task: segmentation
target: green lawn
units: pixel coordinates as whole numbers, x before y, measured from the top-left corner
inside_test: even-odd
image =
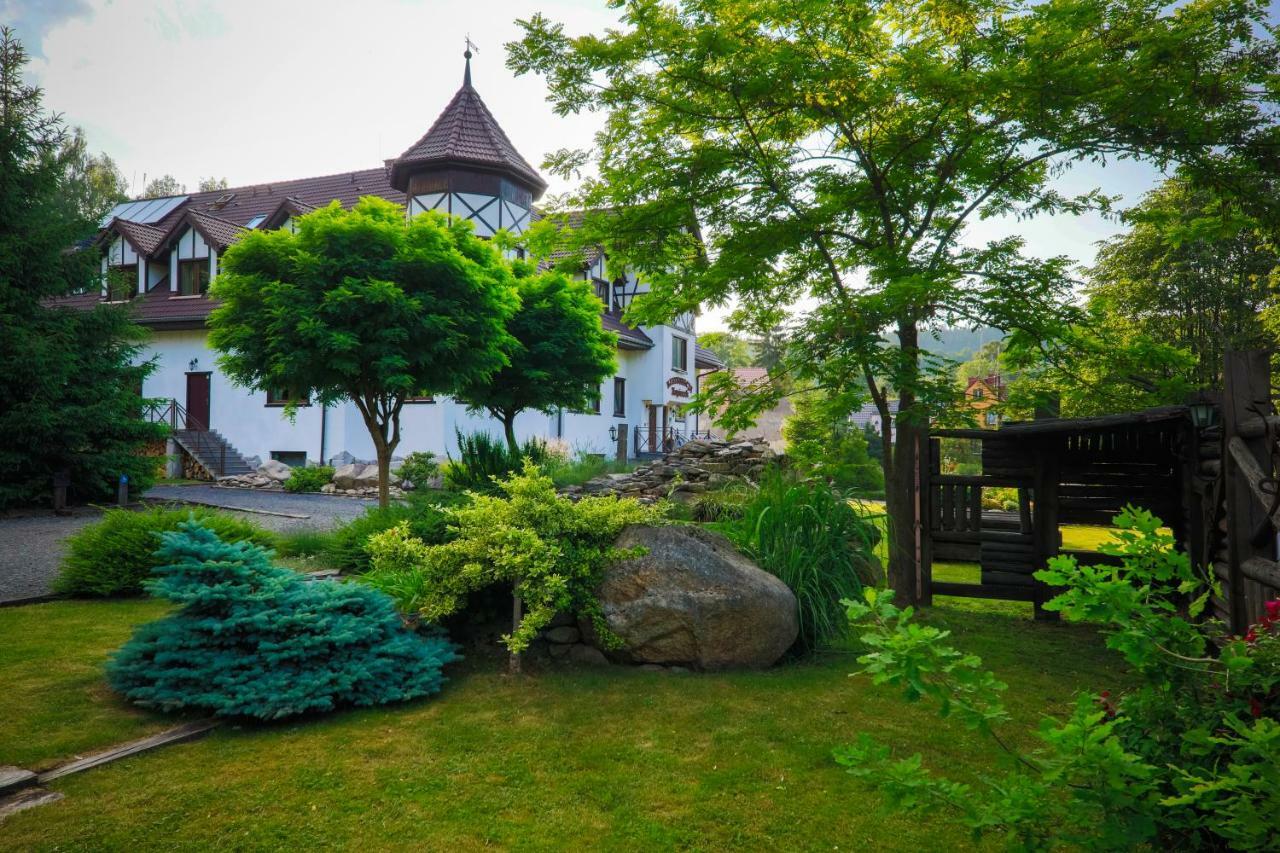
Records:
[[[151,600],[124,600],[111,602],[71,601],[0,608],[0,685],[4,685],[0,716],[0,763],[42,770],[61,759],[144,735],[171,724],[166,718],[135,709],[112,694],[103,682],[102,667],[108,653],[130,637],[133,627],[164,615],[169,603]]]
[[[441,695],[430,700],[270,726],[226,726],[205,740],[168,748],[54,782],[66,799],[10,817],[0,832],[0,849],[167,849],[176,844],[221,849],[303,848],[550,849],[954,849],[968,846],[967,833],[947,819],[921,821],[879,814],[879,796],[835,767],[828,751],[866,731],[913,752],[947,773],[970,778],[998,765],[989,743],[862,679],[846,677],[856,667],[850,652],[834,652],[762,673],[675,675],[629,669],[546,669],[515,680],[480,662],[463,663]],[[103,687],[97,670],[105,654],[126,639],[132,624],[161,615],[165,605],[146,601],[60,602],[0,611],[0,670],[8,698],[0,745],[0,763],[46,763],[54,757],[132,737],[157,726],[159,718],[126,709]],[[1076,690],[1111,686],[1124,677],[1092,631],[1075,625],[1033,622],[1012,604],[941,599],[928,618],[952,627],[958,644],[981,655],[1009,685],[1013,740],[1029,745],[1029,728],[1043,712],[1063,712]]]

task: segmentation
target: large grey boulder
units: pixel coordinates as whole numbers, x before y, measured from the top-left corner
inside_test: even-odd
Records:
[[[378,479],[378,471],[377,466],[358,462],[353,462],[337,468],[331,480],[336,488],[346,490],[376,487]]]
[[[365,465],[355,479],[356,484],[353,488],[377,488],[379,481],[379,470],[376,464]]]
[[[625,529],[616,541],[617,548],[646,548],[645,554],[613,563],[596,591],[607,624],[625,643],[618,657],[634,662],[684,666],[706,670],[767,667],[777,661],[795,641],[798,631],[797,601],[788,586],[744,556],[723,536],[694,526],[662,526],[633,525]]]
[[[290,466],[277,460],[269,459],[257,468],[257,472],[270,479],[279,482],[284,482],[291,476],[292,470]]]

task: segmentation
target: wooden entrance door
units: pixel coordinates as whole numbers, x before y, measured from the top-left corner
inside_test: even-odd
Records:
[[[648,448],[651,452],[656,451],[660,448],[658,437],[657,406],[651,404],[648,407],[648,429],[649,433]]]
[[[187,429],[193,429],[204,430],[209,428],[210,410],[210,384],[211,374],[208,372],[186,373],[186,393]]]

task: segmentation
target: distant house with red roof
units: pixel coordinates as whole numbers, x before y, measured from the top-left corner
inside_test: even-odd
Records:
[[[979,427],[987,429],[997,429],[1001,421],[998,405],[1006,399],[1006,387],[1000,374],[996,373],[983,377],[969,377],[964,392],[965,403],[977,416]]]
[[[782,453],[786,443],[781,431],[783,422],[794,412],[790,399],[783,397],[773,409],[760,413],[753,427],[733,435],[734,438],[765,438],[774,449]],[[747,387],[758,384],[766,384],[769,380],[767,369],[760,367],[742,367],[730,369],[739,387]],[[710,433],[713,437],[722,439],[731,437],[722,429],[716,426],[714,422],[718,412],[711,419]]]

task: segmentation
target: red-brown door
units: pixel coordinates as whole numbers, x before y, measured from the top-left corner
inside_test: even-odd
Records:
[[[660,446],[658,438],[657,411],[657,407],[651,404],[648,408],[648,429],[649,433],[648,448],[651,452],[658,450]]]
[[[210,382],[211,374],[207,372],[186,373],[186,393],[187,429],[208,429],[210,414]]]

